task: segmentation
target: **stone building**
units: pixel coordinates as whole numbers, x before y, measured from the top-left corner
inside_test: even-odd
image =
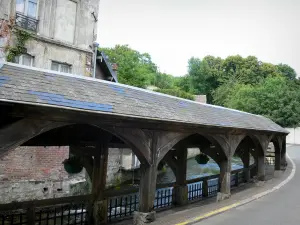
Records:
[[[32,36],[25,44],[25,53],[15,57],[14,62],[28,66],[32,66],[45,69],[54,70],[62,72],[90,76],[92,71],[92,43],[96,40],[97,32],[97,23],[99,0],[84,0],[80,1],[76,0],[3,0],[0,4],[0,17],[2,30],[0,37],[1,52],[0,57],[5,58],[5,50],[7,50],[7,46],[13,46],[16,41],[13,33],[9,33],[5,32],[5,25],[30,32]]]
[[[15,55],[11,61],[26,66],[34,67],[66,73],[88,76],[93,76],[93,43],[96,39],[97,33],[97,24],[99,0],[2,0],[0,4],[0,62],[7,59],[10,49],[19,45],[16,31],[21,31],[30,35],[22,47],[22,53]],[[1,193],[7,193],[0,196],[0,202],[8,202],[18,200],[49,198],[65,196],[77,192],[71,189],[85,182],[84,172],[74,176],[66,173],[61,162],[69,156],[69,146],[55,146],[46,148],[42,147],[20,147],[0,158],[0,185]],[[103,52],[97,52],[96,78],[112,81],[117,81],[115,70],[117,65],[111,65]],[[116,166],[115,159],[120,157],[121,153],[116,155],[114,150],[111,154],[111,170],[109,174],[108,184],[115,184],[113,173],[119,170],[120,165]]]

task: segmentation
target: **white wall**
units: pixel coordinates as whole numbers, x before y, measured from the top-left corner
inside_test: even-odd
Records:
[[[286,143],[291,144],[300,144],[300,127],[296,127],[298,128],[284,128],[290,132],[288,136],[286,138]]]

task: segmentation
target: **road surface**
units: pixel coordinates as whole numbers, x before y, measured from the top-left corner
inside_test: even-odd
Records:
[[[195,224],[200,225],[300,225],[300,146],[292,146],[287,148],[288,155],[289,155],[296,165],[296,172],[294,178],[290,181],[284,186],[280,189],[260,199],[254,201],[247,204],[212,217],[202,221]]]

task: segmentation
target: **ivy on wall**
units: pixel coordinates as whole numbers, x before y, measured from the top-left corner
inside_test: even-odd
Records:
[[[7,52],[7,56],[6,58],[8,62],[13,62],[15,58],[16,57],[22,54],[26,53],[25,43],[31,38],[31,34],[25,30],[15,29],[14,32],[16,38],[16,42],[15,46],[12,46],[8,45],[6,50]]]

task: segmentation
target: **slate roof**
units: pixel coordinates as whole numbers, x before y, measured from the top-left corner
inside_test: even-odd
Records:
[[[287,131],[269,119],[264,117],[221,107],[186,100],[146,90],[106,81],[75,75],[58,73],[54,71],[44,70],[8,63],[0,64],[0,101],[11,101],[21,103],[25,103],[49,105],[74,109],[89,110],[90,113],[98,113],[113,114],[131,116],[138,118],[143,118],[185,123],[223,127],[229,127],[269,131],[284,133],[288,133]]]

